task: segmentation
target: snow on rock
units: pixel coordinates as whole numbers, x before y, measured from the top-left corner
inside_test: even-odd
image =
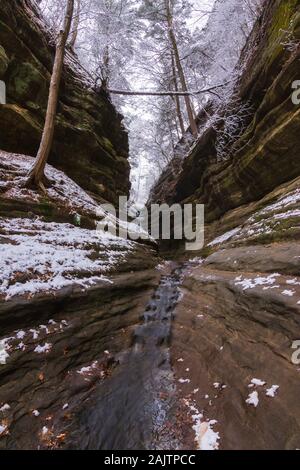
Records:
[[[7,343],[9,339],[10,338],[7,338],[0,340],[0,364],[2,365],[6,364],[7,358],[8,360],[9,355],[7,351],[8,351],[9,347]]]
[[[219,432],[215,432],[212,427],[218,422],[215,420],[210,420],[210,421],[202,423],[200,425],[197,430],[198,435],[199,449],[209,451],[213,450],[217,450],[219,449],[219,445],[218,440],[220,439]]]
[[[274,219],[279,220],[291,218],[298,217],[300,217],[300,210],[298,209],[294,210],[292,210],[277,214],[274,214]]]
[[[188,406],[193,422],[194,423],[192,427],[195,433],[195,441],[199,450],[203,450],[210,451],[219,449],[219,443],[220,437],[219,432],[214,432],[213,427],[217,424],[217,420],[211,420],[203,421],[203,414],[199,412],[197,408],[194,403],[190,402],[189,400],[185,400],[186,407]]]
[[[23,339],[25,336],[25,332],[21,330],[19,332],[18,330],[16,337],[19,339]]]
[[[244,289],[242,290],[252,289],[258,286],[266,286],[281,287],[279,286],[274,286],[275,282],[276,282],[276,278],[280,277],[280,274],[276,273],[265,276],[258,276],[254,278],[243,278],[243,276],[238,276],[240,277],[235,278],[235,285],[240,286]]]
[[[57,321],[49,320],[49,326],[44,325],[40,325],[33,328],[15,331],[15,335],[8,338],[0,339],[0,364],[5,364],[7,360],[11,353],[19,350],[24,351],[29,349],[33,349],[35,345],[31,344],[39,339],[43,341],[47,337],[54,334],[59,334],[63,332],[68,326],[69,328],[69,323],[65,320]],[[44,346],[38,345],[35,352],[43,353],[39,350]],[[20,335],[24,341],[19,342]]]
[[[246,401],[247,404],[252,406],[257,407],[259,403],[259,399],[257,391],[253,391],[255,392],[250,393]]]
[[[79,375],[83,375],[83,376],[92,374],[95,369],[97,369],[99,362],[97,361],[93,361],[91,365],[87,366],[83,366],[80,370],[77,370],[77,372]]]
[[[237,232],[231,235],[232,241],[236,242],[253,238],[261,235],[272,234],[277,230],[281,223],[281,221],[289,219],[293,220],[300,217],[300,210],[293,207],[300,202],[300,191],[298,188],[297,190],[278,200],[279,201],[255,213],[245,221],[244,225]],[[287,230],[284,227],[280,230]],[[227,232],[229,236],[231,232]],[[282,211],[277,213],[276,211]]]
[[[71,285],[78,284],[84,289],[100,281],[110,282],[104,274],[110,272],[117,264],[126,261],[126,255],[132,250],[134,243],[128,240],[119,238],[101,231],[80,229],[69,224],[51,222],[47,223],[40,220],[22,219],[6,219],[0,218],[0,231],[5,237],[4,243],[0,244],[0,295],[4,296],[6,300],[12,297],[25,294],[31,296],[41,291],[55,291]]]
[[[272,385],[268,390],[267,388],[266,395],[266,396],[274,398],[276,396],[277,392],[280,387],[277,385]]]
[[[281,210],[283,208],[297,204],[300,200],[300,189],[296,189],[296,190],[281,198],[275,203],[268,206],[262,210],[261,210],[259,214],[264,214],[269,212],[273,212],[277,210]]]
[[[293,297],[295,293],[295,291],[291,290],[286,290],[282,291],[282,294],[286,296]]]
[[[215,238],[213,241],[208,244],[208,246],[213,246],[224,243],[225,242],[229,240],[235,235],[236,235],[240,232],[241,228],[239,227],[227,232],[219,237]]]
[[[0,408],[0,412],[3,413],[6,411],[10,410],[10,405],[6,403],[7,404],[2,405]]]
[[[233,229],[216,238],[207,245],[211,247],[219,245],[228,241],[233,242],[238,242],[242,240],[245,240],[262,235],[271,234],[276,231],[277,227],[281,225],[281,221],[288,219],[292,220],[300,217],[300,209],[293,207],[300,202],[300,191],[299,189],[281,198],[276,202],[255,213],[247,219],[243,225]]]
[[[188,379],[185,379],[181,378],[177,381],[182,384],[189,383],[190,383],[190,379],[186,378]]]
[[[0,422],[0,436],[7,434],[8,430],[8,429],[7,425],[3,422]]]
[[[48,353],[52,348],[52,344],[48,343],[43,344],[45,345],[39,345],[34,349],[34,353],[35,352],[39,354]]]
[[[293,278],[295,279],[290,279],[286,281],[286,284],[291,285],[300,286],[300,281],[299,283],[298,278]]]
[[[266,382],[259,379],[254,378],[251,380],[251,384],[255,386],[263,386],[267,383]]]
[[[98,205],[83,189],[61,171],[56,169],[52,165],[46,164],[45,174],[51,182],[51,187],[46,189],[48,198],[57,204],[69,209],[75,215],[77,211],[96,218],[97,209],[99,211]],[[44,195],[32,190],[22,187],[22,180],[26,178],[27,173],[33,164],[34,158],[28,156],[1,152],[1,163],[0,168],[2,197],[17,200],[31,200],[37,202],[42,202]],[[14,179],[16,184],[12,184],[12,179]]]

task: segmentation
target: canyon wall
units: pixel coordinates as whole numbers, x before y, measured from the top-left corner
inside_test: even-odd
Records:
[[[54,143],[49,162],[66,173],[86,190],[98,198],[115,203],[119,194],[128,195],[130,187],[129,179],[128,142],[127,134],[122,124],[122,117],[118,114],[107,95],[100,91],[93,91],[90,77],[80,66],[73,53],[69,50],[66,58],[57,116]],[[0,135],[0,148],[7,151],[35,156],[38,148],[44,122],[49,87],[55,51],[55,41],[45,26],[37,10],[30,0],[2,0],[0,11],[0,80],[5,81],[7,90],[7,104],[0,107],[1,130]]]
[[[190,409],[193,416],[195,433],[191,433],[200,449],[206,448],[208,434],[213,437],[213,449],[297,449],[300,443],[300,413],[297,399],[299,392],[299,351],[295,353],[300,336],[300,254],[299,250],[300,230],[300,106],[292,102],[292,83],[300,78],[300,2],[296,0],[286,1],[270,0],[265,2],[263,13],[258,20],[243,52],[241,60],[242,73],[235,91],[244,103],[251,103],[252,111],[241,137],[232,144],[224,161],[217,161],[217,128],[208,125],[185,160],[176,159],[165,171],[152,191],[151,202],[185,203],[190,202],[205,204],[205,246],[197,254],[185,253],[179,245],[177,254],[187,259],[187,267],[183,275],[182,298],[175,312],[171,348],[174,368],[178,383],[178,402]],[[164,246],[171,252],[175,244]]]
[[[299,1],[295,0],[284,1],[272,0],[266,2],[262,15],[258,20],[243,52],[241,60],[242,72],[235,91],[243,103],[250,103],[252,111],[251,119],[239,140],[234,142],[233,149],[228,149],[232,157],[217,163],[216,152],[216,127],[209,127],[200,135],[197,143],[186,159],[179,166],[177,161],[174,169],[171,162],[152,192],[151,201],[170,202],[193,202],[206,204],[206,222],[210,222],[222,216],[226,211],[258,199],[274,189],[282,183],[289,181],[299,175],[299,152],[300,136],[299,132],[300,108],[292,102],[292,83],[299,78],[299,56],[300,18]]]

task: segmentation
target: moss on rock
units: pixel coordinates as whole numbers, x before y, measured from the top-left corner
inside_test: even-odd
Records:
[[[4,76],[7,70],[9,62],[9,60],[3,47],[0,44],[0,78],[1,80]]]
[[[105,93],[96,91],[86,84],[87,77],[83,78],[76,70],[65,63],[61,86],[53,145],[49,163],[64,171],[81,186],[95,196],[116,204],[118,194],[128,195],[130,190],[128,152],[128,136],[122,124],[122,119]],[[5,49],[5,54],[11,59],[7,67],[5,59],[7,94],[7,101],[9,105],[1,107],[0,112],[1,123],[0,148],[9,152],[24,154],[35,155],[41,136],[44,121],[55,50],[49,41],[47,31],[42,28],[42,23],[34,6],[29,11],[22,2],[15,0],[1,0],[0,19],[0,43]],[[0,69],[3,62],[0,49]],[[105,188],[104,194],[99,188]]]

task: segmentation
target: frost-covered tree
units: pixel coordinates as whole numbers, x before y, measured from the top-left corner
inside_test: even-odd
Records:
[[[70,31],[73,18],[74,6],[74,0],[66,0],[65,4],[66,12],[64,16],[63,24],[62,28],[58,34],[56,42],[56,50],[52,74],[50,83],[48,101],[43,132],[35,162],[29,173],[26,185],[29,186],[33,185],[36,187],[45,191],[44,186],[46,182],[46,179],[44,171],[52,146],[54,133],[56,113],[59,95],[61,78],[62,74],[66,45]]]
[[[231,131],[242,117],[246,104],[232,98],[234,81],[239,73],[237,65],[241,52],[263,0],[75,0],[75,16],[69,44],[75,51],[81,63],[94,78],[94,82],[103,88],[124,90],[132,96],[112,95],[112,99],[126,117],[125,122],[129,130],[130,144],[130,157],[135,192],[145,186],[139,182],[148,180],[144,174],[151,172],[153,179],[173,156],[186,151],[186,144],[179,148],[176,144],[184,135],[186,143],[192,142],[191,135],[202,131],[195,128],[196,115],[205,108],[209,101],[213,101],[215,123],[227,116],[227,122],[220,125],[224,132],[219,141],[220,154],[226,149],[231,137],[236,133]],[[56,27],[62,17],[62,2],[58,0],[41,0],[41,8],[51,25]],[[225,87],[193,96],[180,96],[176,93],[186,90],[190,91],[207,89],[225,83]],[[134,96],[134,90],[154,90],[158,96]],[[224,115],[224,106],[228,108]]]

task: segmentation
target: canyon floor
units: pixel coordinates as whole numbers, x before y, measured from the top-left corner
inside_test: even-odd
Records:
[[[293,363],[293,343],[299,339],[300,313],[300,226],[300,178],[281,186],[262,199],[229,212],[219,221],[207,227],[205,248],[194,255],[174,250],[173,259],[167,258],[154,245],[137,243],[111,236],[90,228],[99,215],[96,202],[61,172],[49,166],[47,172],[56,184],[48,191],[47,198],[19,185],[32,159],[28,157],[1,153],[2,176],[0,234],[1,265],[0,310],[0,449],[300,449],[300,415],[298,406],[300,365]]]

